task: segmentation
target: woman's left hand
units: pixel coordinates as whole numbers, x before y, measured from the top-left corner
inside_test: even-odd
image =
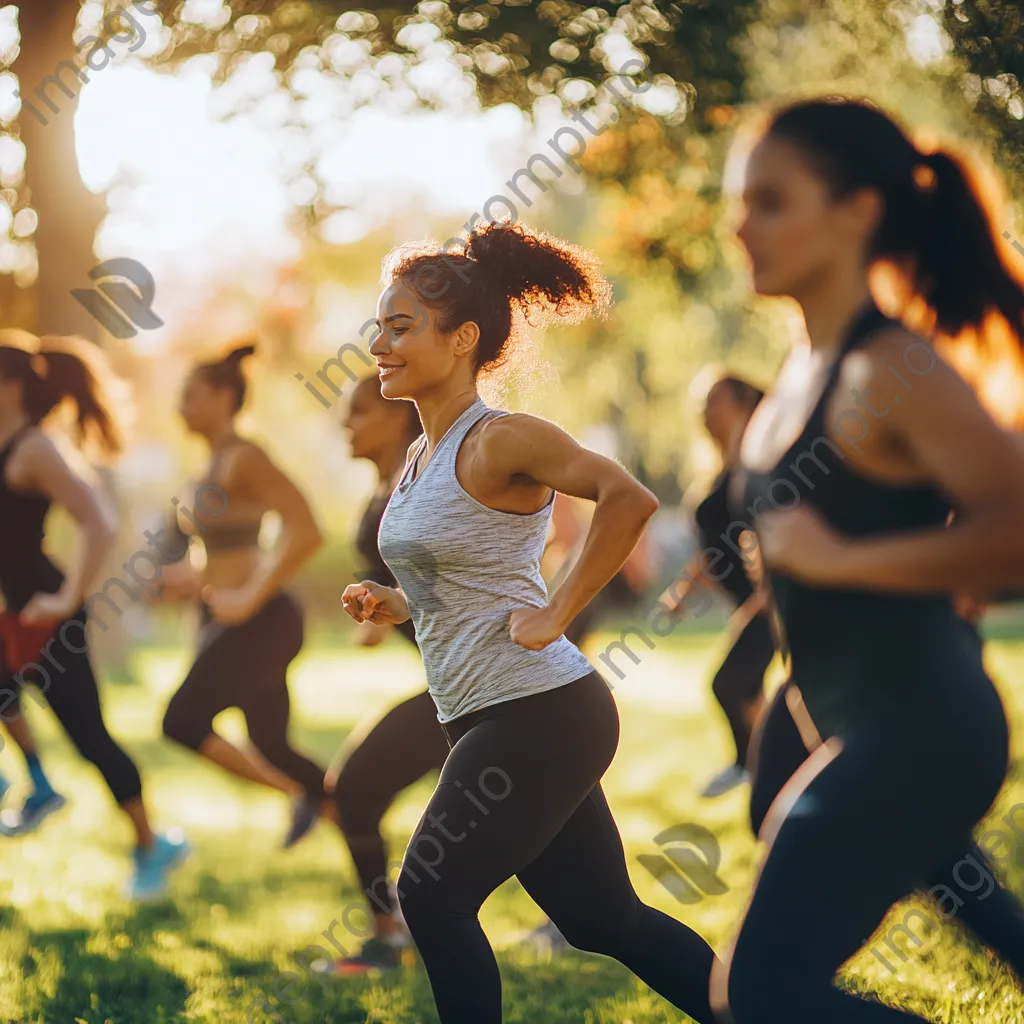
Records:
[[[225,625],[239,625],[249,620],[259,611],[263,603],[258,594],[246,587],[228,588],[205,586],[202,591],[202,598],[214,619]]]
[[[565,626],[555,615],[549,607],[516,609],[511,614],[509,624],[509,633],[513,642],[529,650],[538,651],[549,645],[563,635]]]
[[[804,504],[790,510],[766,513],[759,518],[757,526],[758,545],[763,563],[766,567],[810,584],[836,584],[844,582],[843,573],[851,547],[849,540],[837,531],[816,511]]]

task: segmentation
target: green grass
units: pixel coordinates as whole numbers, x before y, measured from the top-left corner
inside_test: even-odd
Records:
[[[73,798],[71,807],[33,836],[3,842],[0,860],[0,1021],[33,1024],[154,1024],[189,1021],[228,1024],[245,1020],[245,1008],[265,992],[282,1017],[253,1013],[252,1021],[284,1020],[290,1024],[430,1024],[436,1020],[425,974],[414,965],[392,980],[345,980],[323,988],[297,968],[293,956],[309,944],[360,894],[336,833],[325,823],[291,853],[275,849],[286,826],[287,808],[283,798],[230,780],[159,739],[159,716],[186,665],[182,650],[141,648],[131,668],[143,686],[107,686],[104,697],[111,729],[140,761],[156,821],[185,827],[196,850],[173,882],[173,900],[158,906],[135,908],[123,898],[131,836],[94,771],[76,759],[48,711],[29,710],[56,783]],[[689,923],[721,949],[745,903],[758,855],[747,829],[744,790],[707,804],[695,792],[728,758],[725,724],[711,705],[707,682],[722,641],[695,635],[662,643],[615,685],[622,715],[622,743],[604,782],[625,841],[634,883],[645,900]],[[541,913],[513,880],[493,895],[482,910],[483,925],[499,952],[508,1021],[524,1024],[664,1024],[685,1019],[613,961],[576,953],[544,963],[514,947],[514,936],[541,921]],[[846,971],[846,982],[937,1022],[1015,1022],[1024,1019],[1024,999],[1007,972],[951,924],[909,953],[897,976],[863,951]],[[316,648],[303,656],[292,677],[299,745],[326,760],[356,721],[421,686],[421,667],[404,645],[391,643],[375,652]],[[721,874],[730,892],[683,906],[636,862],[637,854],[659,852],[651,837],[681,822],[698,822],[714,832],[722,846]],[[990,662],[1011,712],[1024,707],[1024,642],[1000,639],[991,645]],[[401,797],[385,823],[397,857],[430,791],[423,782]],[[1018,763],[992,815],[993,823],[1024,795]],[[1004,863],[1000,875],[1016,892],[1024,892],[1023,851]],[[0,755],[0,768],[19,779],[24,771],[10,748]],[[282,1007],[273,996],[275,982],[294,1003]],[[229,712],[223,728],[241,733],[241,722]],[[278,977],[291,969],[300,980]],[[888,924],[903,919],[903,906]]]

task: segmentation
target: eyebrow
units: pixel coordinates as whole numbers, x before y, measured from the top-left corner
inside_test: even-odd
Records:
[[[402,313],[395,313],[386,316],[382,322],[379,318],[374,321],[379,328],[400,319],[414,319],[413,315]]]

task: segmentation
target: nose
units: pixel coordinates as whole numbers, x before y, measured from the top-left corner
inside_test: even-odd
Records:
[[[374,356],[384,355],[390,352],[390,344],[387,342],[386,333],[378,329],[369,347],[369,353]]]

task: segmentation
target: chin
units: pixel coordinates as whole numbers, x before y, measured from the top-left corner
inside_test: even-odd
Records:
[[[381,394],[385,399],[396,400],[405,399],[410,397],[397,382],[389,378],[381,381]]]

